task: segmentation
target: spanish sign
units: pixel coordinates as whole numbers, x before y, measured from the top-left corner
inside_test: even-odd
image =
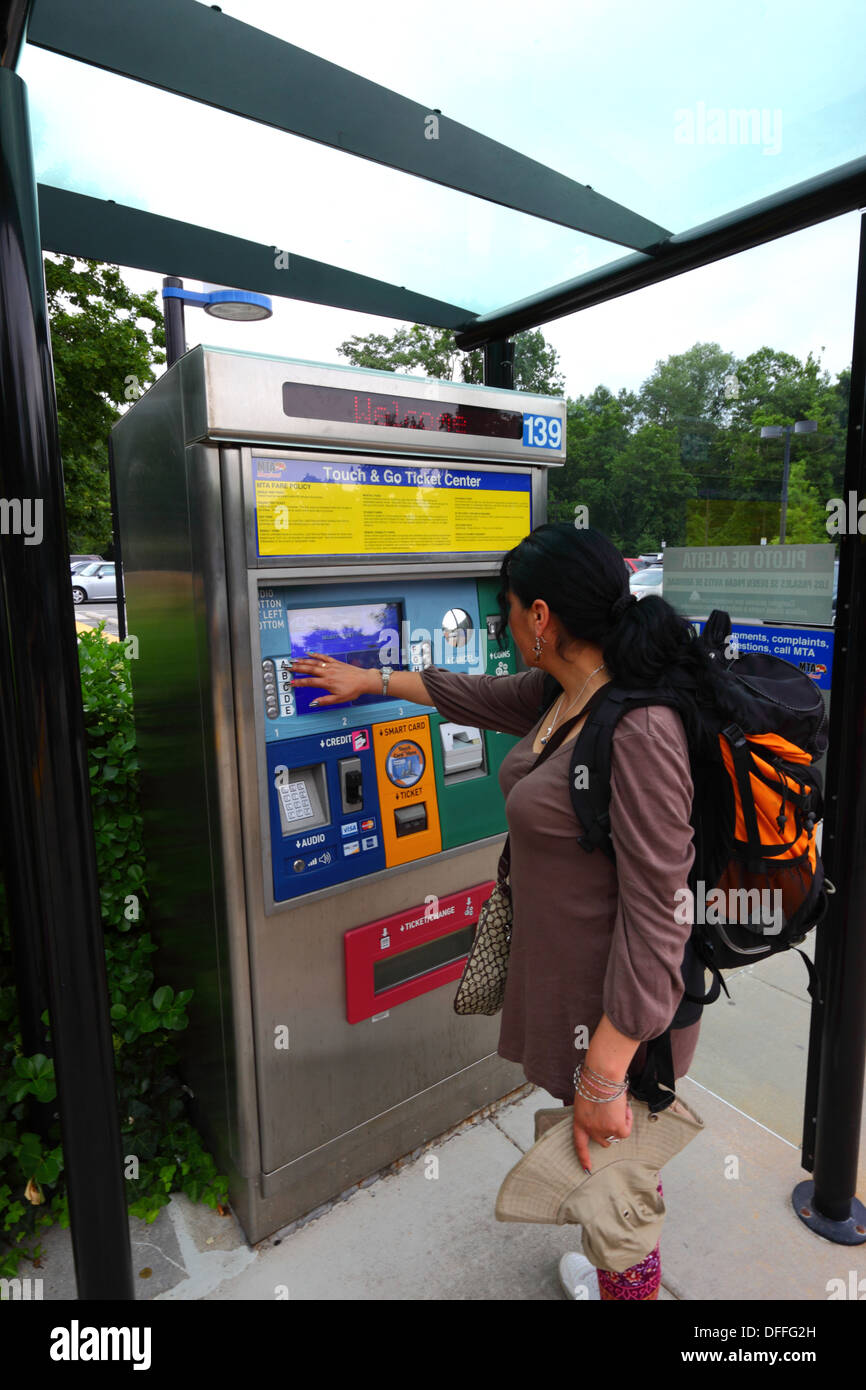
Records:
[[[531,479],[527,472],[498,472],[390,461],[372,463],[336,459],[332,462],[263,458],[252,459],[258,548],[259,556],[282,556],[478,552],[501,552],[517,544],[531,529]]]
[[[664,554],[663,596],[678,612],[687,617],[707,617],[715,607],[727,611],[733,619],[788,622],[829,626],[832,622],[832,605],[835,551],[831,543],[796,545],[704,547],[669,547]]]
[[[829,630],[732,624],[731,632],[739,653],[757,652],[781,658],[789,662],[810,677],[818,688],[829,692],[831,688],[834,641],[834,632]],[[696,622],[692,624],[699,633],[704,624]]]

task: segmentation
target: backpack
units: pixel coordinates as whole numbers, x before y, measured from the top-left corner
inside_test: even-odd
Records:
[[[585,852],[601,851],[615,862],[609,816],[612,737],[617,721],[631,710],[653,704],[669,705],[682,715],[687,728],[694,793],[691,817],[696,855],[687,885],[695,896],[694,924],[681,962],[685,994],[667,1031],[648,1043],[646,1068],[631,1091],[657,1112],[675,1099],[670,1030],[693,1024],[726,987],[721,973],[796,947],[823,918],[833,886],[825,879],[814,831],[823,813],[822,781],[813,764],[827,748],[827,717],[821,692],[805,674],[781,658],[755,653],[732,654],[730,615],[715,609],[698,640],[719,665],[721,698],[718,703],[697,705],[684,690],[670,684],[642,690],[606,684],[590,700],[585,724],[573,744],[568,781],[574,809],[583,831],[578,843]],[[809,993],[814,999],[818,981],[812,962],[800,951],[809,973]],[[706,990],[705,971],[713,976]]]

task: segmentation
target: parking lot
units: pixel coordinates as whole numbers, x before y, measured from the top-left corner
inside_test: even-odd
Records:
[[[96,628],[100,622],[105,621],[105,630],[109,635],[118,636],[118,630],[117,605],[116,601],[107,601],[101,602],[96,601],[75,606],[75,613],[76,623],[87,628]]]

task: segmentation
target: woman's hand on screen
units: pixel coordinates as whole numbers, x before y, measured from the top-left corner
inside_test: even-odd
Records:
[[[371,669],[357,667],[321,653],[311,652],[307,658],[292,658],[290,662],[292,673],[292,686],[317,687],[330,692],[310,703],[318,707],[352,701],[362,695],[374,693]]]

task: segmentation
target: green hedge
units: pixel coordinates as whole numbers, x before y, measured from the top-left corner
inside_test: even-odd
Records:
[[[137,785],[137,764],[131,683],[124,645],[106,638],[101,628],[79,634],[78,644],[110,1002],[118,1100],[129,1212],[151,1222],[175,1191],[216,1208],[227,1202],[226,1183],[187,1117],[181,1083],[175,1069],[178,1057],[173,1035],[187,1027],[192,990],[178,991],[156,982],[151,959],[157,947],[144,927],[147,886]],[[19,1027],[5,900],[0,892],[0,1181],[0,1277],[13,1277],[21,1258],[40,1258],[39,1232],[53,1223],[69,1225],[53,1061],[48,1055],[23,1056]],[[46,1139],[28,1129],[26,1114],[45,1106],[39,1127]]]

